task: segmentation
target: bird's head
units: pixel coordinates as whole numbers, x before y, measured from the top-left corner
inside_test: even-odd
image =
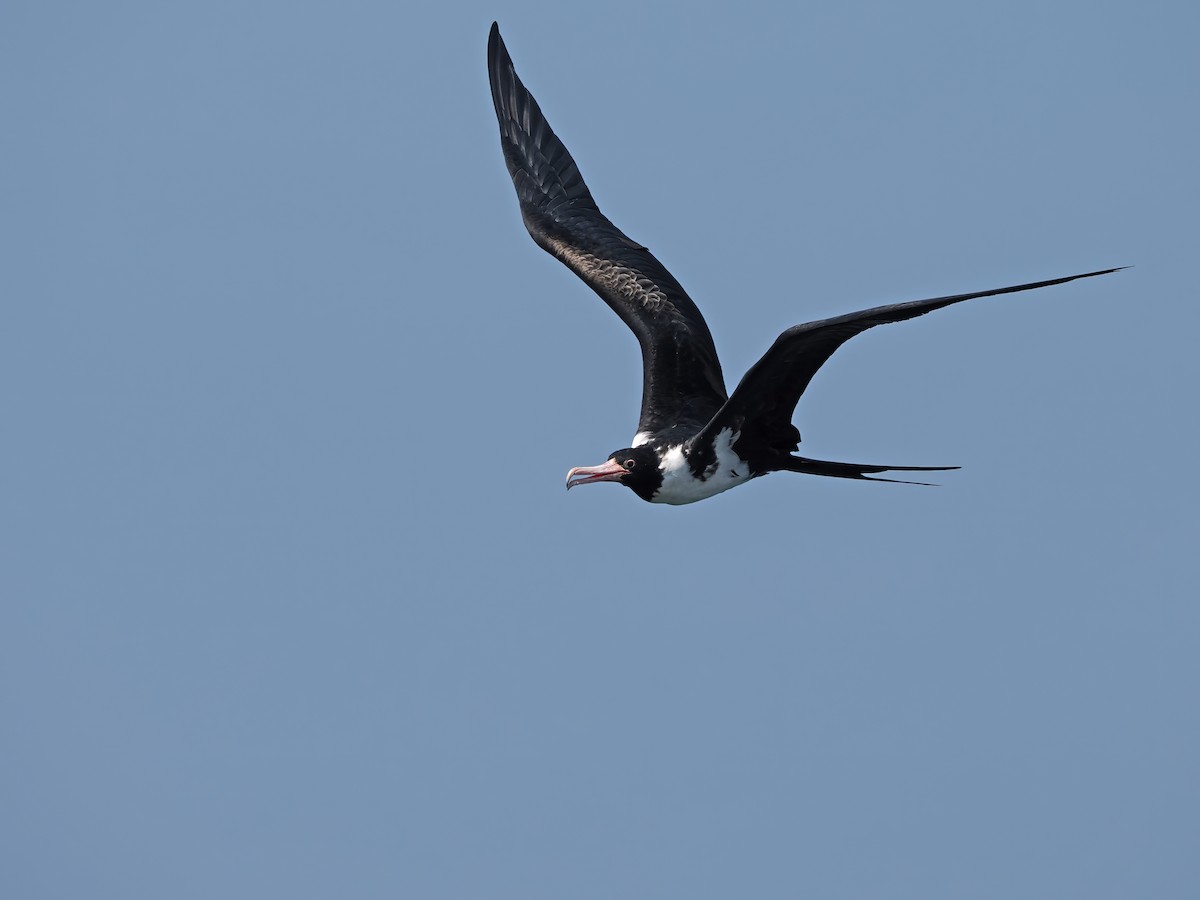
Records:
[[[661,485],[663,480],[657,453],[649,446],[615,451],[602,465],[572,468],[567,474],[566,487],[570,489],[575,486],[608,481],[617,482],[631,489],[642,499],[649,501]]]

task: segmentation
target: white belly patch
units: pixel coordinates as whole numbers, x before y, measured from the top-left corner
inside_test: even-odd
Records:
[[[739,435],[728,428],[720,432],[715,441],[715,465],[702,473],[704,480],[695,477],[680,444],[667,450],[660,467],[664,481],[650,502],[682,505],[705,499],[735,486],[749,479],[750,474],[746,465],[732,449],[732,443]]]

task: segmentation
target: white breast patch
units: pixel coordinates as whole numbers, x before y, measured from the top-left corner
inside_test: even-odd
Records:
[[[705,499],[735,486],[749,479],[750,474],[746,465],[732,449],[731,445],[738,438],[738,433],[726,428],[720,432],[715,441],[716,464],[704,472],[704,481],[695,477],[680,445],[667,449],[660,467],[664,481],[650,502],[682,505]]]

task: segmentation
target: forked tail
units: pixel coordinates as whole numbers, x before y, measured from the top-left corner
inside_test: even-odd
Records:
[[[945,471],[961,468],[957,466],[896,466],[868,465],[826,461],[794,456],[790,456],[783,470],[816,475],[842,478],[933,486],[931,483],[898,479],[870,477],[876,473],[896,471],[908,472]]]

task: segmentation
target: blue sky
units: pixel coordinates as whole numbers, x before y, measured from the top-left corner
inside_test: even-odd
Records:
[[[1,402],[4,438],[0,519],[0,893],[7,897],[830,898],[1193,898],[1200,880],[1197,546],[1196,297],[1198,12],[1188,3],[635,4],[149,3],[8,3],[0,14]],[[564,492],[564,472],[626,446],[636,423],[641,377],[635,341],[590,292],[527,239],[501,158],[483,63],[491,20],[498,19],[517,66],[610,217],[670,267],[709,318],[731,384],[787,325],[868,306],[1131,264],[1127,272],[1032,294],[979,301],[856,337],[816,377],[796,416],[808,455],[867,462],[964,466],[933,489],[777,475],[687,508],[654,507],[611,485]]]

